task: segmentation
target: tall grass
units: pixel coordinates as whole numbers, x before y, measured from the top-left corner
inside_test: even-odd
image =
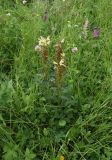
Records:
[[[67,1],[61,0],[55,0],[49,3],[45,1],[40,0],[24,4],[17,1],[8,2],[2,1],[0,3],[0,47],[0,131],[0,159],[7,160],[112,160],[112,84],[112,60],[111,56],[112,48],[111,46],[112,20],[111,12],[112,8],[112,0],[92,0],[94,1],[88,0],[71,0]],[[46,37],[50,36],[50,44],[48,48],[47,78],[45,76],[45,66],[42,55],[43,52],[35,51],[35,46],[39,44],[39,39],[41,36]],[[56,58],[58,52],[56,49],[56,44],[60,45],[61,41],[65,42],[61,46],[62,51],[59,62]],[[62,72],[63,65],[65,68],[58,85],[56,82],[59,75],[56,71]],[[95,28],[98,34],[95,38]],[[84,29],[84,25],[88,22],[87,26]],[[63,59],[62,53],[66,53]],[[55,65],[53,64],[55,60]]]

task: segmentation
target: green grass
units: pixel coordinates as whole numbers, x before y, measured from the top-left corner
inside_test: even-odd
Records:
[[[112,48],[112,27],[112,17],[111,13],[112,9],[112,0],[64,0],[55,0],[49,3],[45,1],[37,1],[23,5],[22,3],[16,2],[9,2],[1,0],[0,5],[0,159],[7,160],[112,160],[112,54],[111,56]],[[61,86],[57,86],[55,82],[56,77],[53,62],[55,59],[55,44],[61,40],[64,38],[63,50],[65,54],[66,64],[66,69]],[[38,43],[40,36],[46,37],[50,36],[51,43],[49,47],[48,66],[48,75],[46,79],[44,76],[45,65],[42,60],[42,56],[40,52],[35,52],[35,47]],[[89,26],[87,30],[87,38],[85,39],[83,35],[83,25],[88,18]],[[94,26],[100,29],[100,36],[96,38],[93,37]],[[78,48],[78,52],[73,54],[71,50],[74,46]],[[46,10],[48,18],[45,22],[43,18]],[[10,12],[10,16],[6,14]]]

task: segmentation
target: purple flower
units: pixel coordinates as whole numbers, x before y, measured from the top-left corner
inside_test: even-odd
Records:
[[[98,28],[94,28],[93,32],[93,36],[94,38],[98,38],[100,35],[100,30]]]

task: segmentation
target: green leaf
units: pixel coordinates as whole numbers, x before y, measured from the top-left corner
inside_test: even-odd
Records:
[[[47,136],[48,136],[48,131],[45,127],[43,130],[44,135]]]
[[[59,126],[62,127],[64,127],[66,125],[66,121],[64,120],[60,120],[59,122]]]
[[[32,151],[27,148],[25,154],[25,160],[33,160],[36,156]]]
[[[9,144],[8,142],[8,144],[4,146],[3,151],[4,149],[4,155],[3,156],[4,160],[14,160],[18,158],[17,150],[18,146],[10,142]]]

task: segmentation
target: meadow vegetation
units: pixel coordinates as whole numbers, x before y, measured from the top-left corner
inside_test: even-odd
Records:
[[[112,54],[112,0],[63,0],[45,1],[39,0],[29,1],[9,0],[1,0],[0,3],[0,159],[3,160],[112,160]]]

